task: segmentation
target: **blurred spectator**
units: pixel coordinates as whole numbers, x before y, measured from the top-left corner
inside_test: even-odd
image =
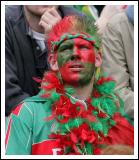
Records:
[[[129,5],[125,12],[118,13],[112,17],[110,21],[108,23],[102,36],[103,48],[103,62],[102,69],[105,73],[106,72],[114,77],[117,83],[117,89],[119,89],[119,93],[122,98],[125,102],[125,111],[133,120],[134,116],[134,13],[133,15],[134,7]]]
[[[11,110],[27,97],[37,94],[39,90],[38,85],[33,79],[33,77],[42,77],[45,70],[48,70],[47,57],[47,49],[44,43],[44,31],[46,35],[50,31],[52,26],[56,23],[62,18],[67,15],[75,14],[82,15],[71,7],[58,6],[36,5],[27,5],[23,6],[17,5],[12,5],[10,6],[6,6],[5,11],[5,48],[6,72],[5,76],[6,82],[6,98],[5,103],[6,116],[10,115]]]
[[[101,12],[99,17],[96,22],[96,24],[98,28],[98,32],[101,36],[105,30],[105,28],[107,24],[114,15],[125,10],[126,6],[122,5],[106,5]]]

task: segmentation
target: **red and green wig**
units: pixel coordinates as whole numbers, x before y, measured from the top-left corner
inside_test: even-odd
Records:
[[[91,42],[95,49],[99,50],[100,46],[100,39],[97,33],[97,29],[92,18],[84,16],[77,16],[73,15],[71,16],[67,16],[65,17],[59,22],[54,26],[49,34],[48,39],[48,43],[47,43],[49,51],[49,53],[54,53],[62,42],[68,39],[79,38],[81,38],[86,40],[90,42]]]

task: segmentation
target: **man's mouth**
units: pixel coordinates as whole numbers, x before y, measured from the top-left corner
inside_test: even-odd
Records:
[[[71,70],[76,72],[81,71],[84,67],[84,65],[80,64],[76,63],[78,64],[70,64],[69,67]]]

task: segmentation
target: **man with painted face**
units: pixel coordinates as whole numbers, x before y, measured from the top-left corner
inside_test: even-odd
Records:
[[[48,45],[49,53],[48,60],[51,70],[46,72],[41,82],[41,90],[39,94],[25,100],[12,111],[7,129],[5,143],[6,141],[6,154],[58,154],[95,155],[102,154],[103,149],[107,146],[118,145],[128,146],[128,147],[133,149],[134,143],[134,135],[132,123],[124,113],[122,100],[118,99],[118,94],[114,93],[115,81],[110,77],[104,77],[100,72],[101,59],[100,40],[96,32],[96,28],[92,19],[77,17],[79,16],[67,16],[53,27],[52,31],[48,34]]]

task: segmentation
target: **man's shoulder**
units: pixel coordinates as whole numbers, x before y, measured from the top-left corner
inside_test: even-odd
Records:
[[[38,103],[43,102],[41,103],[48,101],[48,99],[47,98],[43,98],[41,97],[41,93],[38,93],[40,94],[30,97],[26,98],[23,102],[31,102]]]
[[[118,13],[113,16],[108,23],[109,26],[114,27],[118,27],[116,26],[128,23],[128,19],[124,11],[119,13]]]
[[[38,95],[36,96],[34,96],[27,98],[24,100],[17,106],[15,108],[12,112],[12,115],[20,116],[25,115],[23,116],[28,115],[32,116],[31,117],[37,113],[38,114],[45,114],[46,109],[48,111],[50,108],[51,104],[46,98],[42,98]]]
[[[51,101],[47,98],[45,98],[41,97],[40,92],[38,95],[26,98],[27,99],[23,100],[23,106],[28,107],[32,110],[37,111],[38,109],[41,110],[49,110],[51,105]]]
[[[5,6],[5,18],[8,19],[15,21],[18,20],[22,13],[22,10],[23,6],[19,5],[9,5]]]

